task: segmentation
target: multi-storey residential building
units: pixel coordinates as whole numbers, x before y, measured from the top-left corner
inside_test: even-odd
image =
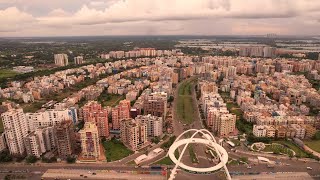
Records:
[[[154,116],[163,117],[161,118],[165,119],[167,111],[167,93],[163,92],[155,92],[153,93],[152,93],[145,99],[144,104],[144,114],[150,114]]]
[[[316,134],[317,130],[316,128],[312,126],[307,124],[308,125],[303,125],[303,127],[305,130],[305,138],[309,138],[310,139],[311,138]]]
[[[75,134],[73,129],[73,125],[71,121],[62,121],[62,122],[55,126],[54,130],[55,140],[57,146],[59,158],[65,158],[73,154],[75,150]]]
[[[120,120],[119,115],[119,111],[118,107],[114,107],[116,108],[112,108],[112,115],[111,113],[112,119],[112,129],[114,130],[118,130],[120,129],[120,125],[119,118]]]
[[[44,153],[47,151],[50,151],[55,149],[56,145],[53,132],[54,132],[53,127],[47,127],[45,128],[40,128],[28,134],[27,137],[24,138],[25,142],[26,150],[28,155],[33,155],[37,157],[39,157]]]
[[[305,137],[306,132],[305,128],[300,125],[296,124],[292,124],[290,125],[295,131],[295,137],[300,139],[304,139]]]
[[[56,65],[59,66],[67,66],[68,64],[68,58],[67,54],[54,54],[54,60]]]
[[[267,131],[265,126],[261,125],[254,125],[253,128],[253,135],[257,137],[266,137],[266,135]]]
[[[83,118],[85,122],[91,122],[95,123],[98,128],[100,138],[101,137],[109,137],[109,133],[108,116],[108,111],[106,108],[102,108],[101,104],[95,101],[90,101],[82,107]]]
[[[270,137],[271,138],[275,137],[276,133],[276,130],[274,126],[266,126],[266,137]]]
[[[148,136],[153,137],[158,137],[162,135],[163,133],[163,122],[162,117],[159,117],[153,116],[149,114],[150,115],[138,115],[135,119],[135,121],[140,121],[138,122],[146,123],[147,125],[147,132]]]
[[[36,130],[36,132],[39,131],[42,133],[44,139],[44,143],[46,150],[47,151],[51,151],[56,149],[57,147],[54,131],[54,127],[52,126],[49,127],[39,128]]]
[[[119,59],[124,57],[125,56],[125,52],[123,51],[110,51],[109,53],[109,57],[112,58]]]
[[[218,123],[217,131],[218,135],[222,136],[226,136],[233,132],[234,132],[235,128],[236,119],[236,115],[230,114],[223,114],[219,117],[217,125]]]
[[[276,55],[276,48],[274,47],[264,47],[263,51],[264,53],[264,57],[270,58],[274,58]]]
[[[6,137],[8,148],[11,154],[16,155],[23,155],[25,154],[25,150],[24,137],[26,137],[29,131],[27,122],[23,109],[19,108],[20,109],[10,109],[6,112],[0,115],[3,122],[5,135]]]
[[[120,134],[122,142],[131,149],[133,150],[137,150],[139,149],[148,143],[147,138],[147,125],[148,124],[137,121],[136,121],[132,119],[125,119],[121,121],[120,126],[120,130],[121,134]]]
[[[33,155],[39,158],[42,154],[46,152],[46,150],[43,139],[44,139],[41,132],[37,131],[34,131],[30,133],[24,138],[25,142],[26,150],[28,155]]]
[[[277,126],[276,129],[276,137],[279,138],[286,138],[287,134],[287,128],[284,126]]]
[[[74,64],[83,64],[84,62],[84,60],[83,56],[76,56],[78,57],[74,57]]]
[[[94,122],[86,122],[83,129],[79,131],[81,141],[82,155],[83,158],[91,158],[98,159],[100,155],[100,145],[98,129]]]
[[[7,148],[5,138],[5,133],[1,133],[0,136],[0,151],[2,151]]]
[[[129,100],[124,100],[120,101],[118,106],[117,106],[112,109],[112,120],[113,130],[119,130],[120,128],[120,121],[124,119],[130,118],[130,111],[131,107],[130,102]]]
[[[26,113],[26,116],[28,123],[30,131],[33,131],[40,127],[44,127],[53,126],[58,124],[62,121],[67,120],[72,120],[72,122],[76,123],[77,121],[77,112],[75,108],[70,108],[68,109],[48,109],[44,111],[33,113]]]

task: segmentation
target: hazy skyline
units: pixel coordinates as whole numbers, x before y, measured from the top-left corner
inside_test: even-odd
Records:
[[[13,36],[66,36],[71,35],[75,36],[92,35],[258,35],[272,33],[283,35],[319,35],[320,23],[320,0],[97,0],[93,1],[85,0],[57,0],[53,1],[33,0],[0,0],[0,37]]]

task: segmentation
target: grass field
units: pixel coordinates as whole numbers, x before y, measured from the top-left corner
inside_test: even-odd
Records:
[[[18,73],[8,69],[0,69],[0,79],[3,78],[7,78],[12,77],[18,74]]]
[[[109,106],[113,107],[117,105],[118,105],[119,101],[123,100],[124,98],[125,100],[125,96],[124,95],[120,95],[112,94],[104,93],[107,91],[104,91],[98,98],[98,102],[102,104],[102,106]]]
[[[240,164],[239,160],[235,159],[231,159],[233,160],[229,160],[227,164],[230,165],[239,165]]]
[[[41,109],[42,105],[43,105],[47,102],[43,100],[40,101],[34,102],[33,103],[23,104],[21,105],[25,113],[28,112],[33,113],[40,109]]]
[[[311,140],[313,141],[309,140],[311,141],[304,141],[304,144],[313,150],[319,152],[320,154],[320,140]]]
[[[280,153],[289,155],[293,156],[293,153],[289,148],[285,147],[282,145],[276,144],[274,143],[270,145],[266,145],[266,148],[262,151],[268,152],[272,152],[276,154],[280,154]]]
[[[294,151],[295,151],[297,157],[305,158],[308,157],[308,154],[302,150],[296,145],[293,143],[289,141],[272,141],[275,143],[281,144],[293,150]]]
[[[194,80],[192,79],[186,81],[181,84],[178,90],[177,109],[177,114],[179,119],[183,122],[187,124],[189,124],[193,122],[195,117],[195,108],[193,104],[192,91]]]
[[[235,144],[235,146],[240,146],[241,144],[241,142],[237,139],[231,139],[229,140]]]
[[[113,140],[103,142],[103,147],[105,148],[105,152],[106,158],[108,162],[115,161],[122,159],[132,154],[133,152],[125,146],[124,147],[123,143],[115,139],[111,139]]]
[[[166,157],[162,159],[154,163],[154,164],[161,165],[171,165],[175,164],[171,161],[170,157]],[[175,156],[178,160],[179,153],[176,149],[175,154]]]
[[[194,151],[194,149],[193,145],[189,145],[188,147],[190,159],[192,163],[198,163],[199,162]]]

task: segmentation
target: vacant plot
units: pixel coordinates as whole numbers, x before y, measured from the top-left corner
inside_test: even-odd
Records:
[[[295,151],[297,157],[305,158],[309,156],[308,155],[305,151],[302,150],[296,145],[292,142],[290,141],[272,141],[275,143],[281,144],[293,150],[294,151]]]
[[[268,152],[273,152],[275,154],[288,154],[286,155],[292,156],[294,155],[290,148],[288,148],[281,144],[271,143],[273,144],[268,145],[267,144],[265,149],[263,149],[263,151]]]
[[[105,141],[102,143],[104,148],[105,148],[105,154],[108,162],[115,161],[122,159],[132,154],[133,152],[125,146],[124,147],[123,143],[115,139],[113,139],[109,141]]]
[[[43,105],[47,102],[43,100],[41,100],[36,102],[25,104],[23,104],[21,105],[25,113],[28,112],[33,113],[40,109],[41,109],[42,105]]]
[[[18,74],[18,73],[8,69],[0,69],[0,79],[3,78],[7,78],[12,77]]]
[[[174,164],[170,158],[171,157],[166,157],[162,159],[154,163],[154,164],[161,165],[173,165]],[[175,156],[178,160],[179,154],[179,153],[176,149],[175,154]]]
[[[195,109],[192,95],[192,91],[194,80],[191,79],[186,81],[181,84],[178,90],[177,107],[177,112],[178,118],[182,121],[187,124],[189,124],[193,122],[195,117]]]
[[[98,98],[98,102],[102,104],[102,106],[109,106],[113,107],[117,105],[118,105],[119,101],[123,100],[124,98],[125,100],[125,96],[123,95],[109,94],[104,91]]]
[[[319,152],[320,154],[320,140],[314,140],[310,141],[304,141],[305,146],[306,145],[313,150]]]

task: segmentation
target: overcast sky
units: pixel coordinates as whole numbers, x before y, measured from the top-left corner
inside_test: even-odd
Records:
[[[0,0],[0,37],[11,36],[67,36],[71,35],[75,36],[82,35],[260,35],[273,33],[281,35],[320,35],[320,0],[92,0]]]

